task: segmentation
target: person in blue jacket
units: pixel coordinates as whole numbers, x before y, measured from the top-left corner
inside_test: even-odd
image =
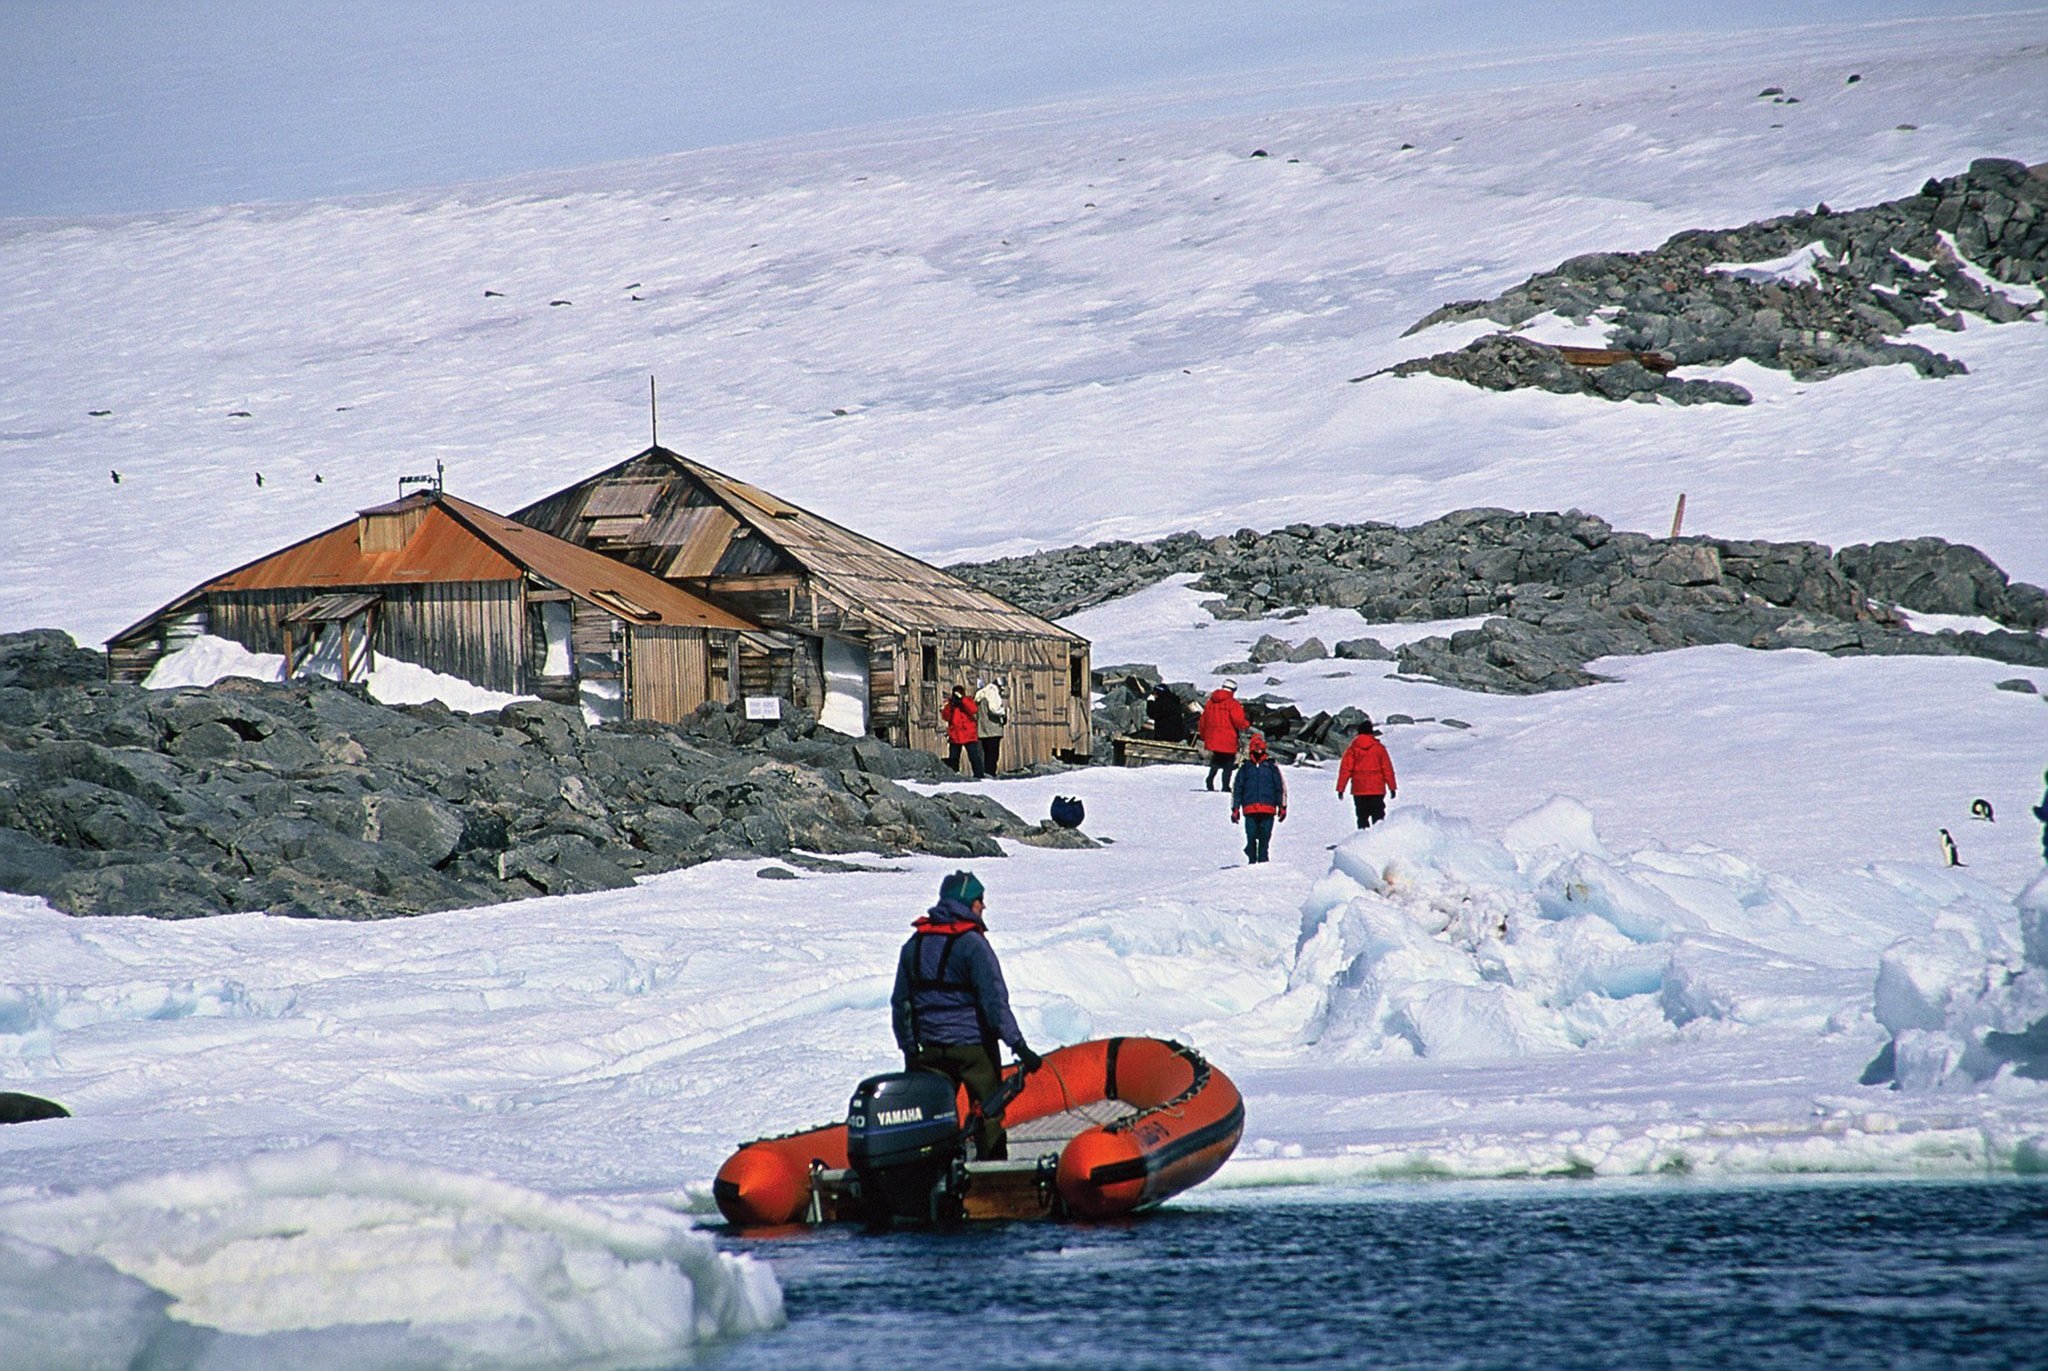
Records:
[[[906,1070],[926,1069],[941,1072],[965,1087],[976,1110],[1001,1081],[998,1044],[1008,1044],[1026,1072],[1036,1070],[1041,1060],[1028,1046],[1012,1013],[999,962],[986,937],[984,886],[972,873],[961,869],[943,879],[938,903],[914,923],[914,931],[901,950],[891,1001],[895,1037],[904,1054]],[[979,1158],[994,1160],[1006,1157],[1006,1139],[1000,1120],[982,1117],[975,1138]]]
[[[1255,864],[1269,860],[1270,841],[1276,821],[1284,821],[1287,810],[1286,782],[1261,733],[1253,731],[1247,746],[1247,760],[1237,772],[1232,788],[1232,823],[1243,822],[1246,838],[1245,850],[1249,862]]]

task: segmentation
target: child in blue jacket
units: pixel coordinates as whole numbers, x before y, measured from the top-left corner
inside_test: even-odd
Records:
[[[1238,771],[1232,786],[1232,823],[1243,822],[1246,836],[1245,852],[1250,863],[1256,864],[1268,861],[1271,837],[1276,821],[1284,821],[1287,809],[1287,785],[1276,760],[1269,754],[1263,735],[1255,731],[1250,734],[1247,761]]]

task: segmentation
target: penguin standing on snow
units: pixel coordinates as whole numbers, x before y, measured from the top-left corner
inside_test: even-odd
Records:
[[[2048,862],[2048,789],[2044,789],[2044,794],[2041,804],[2033,808],[2032,813],[2043,825],[2042,845],[2044,862]],[[2048,772],[2044,772],[2044,787],[2048,787]]]
[[[1988,800],[1981,798],[1972,800],[1970,811],[1973,819],[1989,822],[1995,822],[1993,808]]]
[[[1939,830],[1940,844],[1945,863],[1948,867],[1959,867],[1965,865],[1960,859],[1956,845],[1947,829],[1943,828]]]

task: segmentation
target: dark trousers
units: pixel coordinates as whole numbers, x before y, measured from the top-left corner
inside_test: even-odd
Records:
[[[1235,751],[1225,752],[1211,750],[1208,755],[1210,764],[1208,774],[1205,780],[1205,789],[1213,789],[1220,770],[1223,788],[1226,792],[1231,788],[1237,767],[1237,757]]]
[[[1386,818],[1385,796],[1354,793],[1353,798],[1357,826],[1360,830]]]
[[[974,777],[978,779],[986,778],[988,772],[981,741],[966,743],[949,742],[947,764],[958,772],[962,770],[961,761],[963,750],[971,766]]]
[[[999,758],[1003,739],[1001,735],[980,738],[979,743],[984,758],[985,774],[993,775],[999,771]]]
[[[1245,851],[1250,863],[1263,863],[1269,859],[1270,840],[1275,826],[1276,815],[1272,814],[1243,813],[1242,820],[1246,838]]]
[[[980,1044],[921,1046],[907,1057],[906,1068],[938,1071],[965,1088],[972,1106],[977,1109],[1000,1082],[1000,1069],[990,1049]],[[1001,1123],[982,1117],[974,1137],[978,1156],[985,1160],[1006,1159],[1006,1135]]]

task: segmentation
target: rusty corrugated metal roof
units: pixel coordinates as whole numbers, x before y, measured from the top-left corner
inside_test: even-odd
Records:
[[[417,494],[364,512],[355,519],[199,585],[108,640],[120,642],[210,592],[265,590],[320,592],[327,589],[511,580],[528,573],[628,621],[745,630],[759,627],[653,575],[446,494]],[[362,517],[414,514],[423,516],[411,538],[397,551],[364,553],[357,536]]]
[[[363,553],[357,538],[360,517],[203,584],[205,591],[279,590],[341,586],[392,585],[509,580],[520,574],[521,568],[497,548],[439,510],[427,509],[417,530],[399,551]],[[421,509],[432,497],[419,495],[368,511],[364,515],[395,515]]]

